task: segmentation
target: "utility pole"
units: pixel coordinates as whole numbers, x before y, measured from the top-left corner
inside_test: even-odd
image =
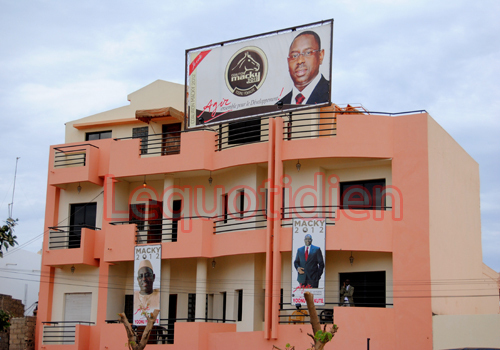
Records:
[[[13,191],[12,196],[12,200],[10,204],[9,205],[9,215],[8,219],[14,220],[13,219],[13,212],[14,198],[16,181],[17,173],[18,159],[19,161],[20,157],[16,157],[16,162],[14,178]]]

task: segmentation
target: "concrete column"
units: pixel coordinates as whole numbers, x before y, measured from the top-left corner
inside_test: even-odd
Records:
[[[160,302],[160,318],[167,318],[169,309],[169,299],[171,283],[171,269],[170,260],[162,260],[161,267],[161,279]]]
[[[195,317],[197,322],[204,322],[205,312],[205,305],[207,290],[207,276],[208,258],[198,258],[197,261],[196,284],[196,302]]]

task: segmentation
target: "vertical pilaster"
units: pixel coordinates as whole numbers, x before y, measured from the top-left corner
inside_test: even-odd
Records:
[[[268,159],[268,177],[267,181],[268,185],[267,208],[268,208],[267,217],[266,248],[266,261],[265,294],[264,298],[265,303],[264,320],[264,335],[265,339],[270,339],[272,325],[271,321],[272,313],[272,258],[272,251],[274,222],[273,222],[275,214],[273,213],[274,209],[274,160],[274,127],[275,123],[274,119],[270,118],[269,123]]]
[[[205,315],[205,305],[207,290],[207,270],[208,262],[207,258],[197,258],[196,287],[196,300],[195,317],[197,322],[203,322]]]
[[[275,118],[275,129],[274,176],[274,182],[276,187],[274,206],[274,212],[278,214],[273,223],[274,225],[273,236],[274,234],[273,245],[273,282],[272,305],[272,331],[271,338],[276,339],[278,338],[279,315],[280,309],[281,272],[281,255],[280,246],[281,242],[280,238],[281,228],[281,212],[282,204],[281,183],[283,175],[282,149],[283,139],[283,122],[282,118]]]

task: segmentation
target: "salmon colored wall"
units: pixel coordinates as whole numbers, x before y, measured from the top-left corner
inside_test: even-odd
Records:
[[[392,141],[394,149],[394,154],[392,162],[393,176],[393,184],[398,187],[402,194],[403,200],[403,220],[393,222],[393,263],[394,285],[394,314],[396,341],[396,348],[406,348],[409,343],[416,349],[432,349],[432,324],[430,320],[432,313],[430,295],[430,266],[429,243],[429,203],[427,119],[427,114],[399,116],[392,118],[394,135]]]
[[[428,121],[429,145],[429,161],[430,235],[431,247],[430,251],[432,286],[432,311],[437,315],[464,314],[498,313],[498,286],[495,282],[488,284],[483,275],[480,210],[479,166],[442,127],[429,117]]]

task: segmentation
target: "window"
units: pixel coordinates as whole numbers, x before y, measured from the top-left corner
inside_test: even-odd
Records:
[[[162,125],[162,142],[161,153],[162,155],[179,154],[180,152],[180,137],[181,127],[182,127],[181,123],[176,123],[172,124],[166,124]]]
[[[222,305],[223,308],[222,313],[222,322],[224,323],[226,322],[226,318],[227,298],[227,292],[221,292],[223,298]]]
[[[227,223],[228,219],[228,194],[223,194],[221,197],[222,205],[222,209],[223,223]]]
[[[243,290],[235,290],[235,298],[234,313],[234,317],[236,321],[242,321],[243,303]]]
[[[353,298],[354,306],[365,307],[377,307],[386,308],[386,271],[375,271],[373,272],[366,272],[344,273],[339,273],[339,291],[342,286],[343,282],[348,279],[350,280],[350,284],[355,288],[354,291]]]
[[[124,312],[129,322],[132,322],[133,320],[133,316],[134,310],[133,306],[134,296],[133,294],[129,294],[125,295],[125,301]]]
[[[90,141],[102,139],[108,139],[112,137],[112,131],[110,130],[106,131],[92,132],[86,133],[86,141]]]
[[[189,322],[193,322],[195,321],[196,303],[196,294],[194,293],[189,293],[188,296],[188,312],[187,321]]]
[[[385,188],[385,179],[378,179],[376,180],[371,180],[347,182],[340,182],[340,189],[341,193],[340,198],[340,203],[341,209],[380,209],[385,210],[385,199],[383,196]]]
[[[68,248],[80,248],[81,238],[81,232],[82,228],[95,229],[96,221],[96,213],[97,203],[83,203],[81,204],[70,204],[70,224],[68,242]]]
[[[232,123],[228,125],[228,145],[236,144],[240,144],[256,142],[260,142],[261,138],[261,119],[254,119],[254,120]]]
[[[244,217],[245,205],[245,201],[244,190],[239,190],[238,193],[238,210],[240,218],[242,218]]]
[[[182,204],[182,200],[173,200],[172,205],[172,226],[171,241],[173,242],[177,242],[178,229],[178,225],[181,215]]]
[[[147,146],[148,138],[148,126],[144,127],[132,128],[132,137],[135,138],[140,138],[141,140],[141,144],[140,149],[141,153],[139,154],[146,154],[147,152],[148,144]]]

